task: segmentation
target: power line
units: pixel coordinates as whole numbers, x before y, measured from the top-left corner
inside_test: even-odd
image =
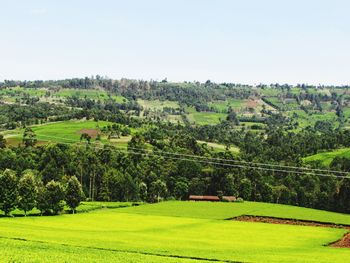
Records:
[[[313,172],[322,172],[326,173],[343,174],[348,174],[348,172],[331,170],[302,167],[273,164],[255,162],[251,162],[240,160],[236,160],[211,157],[200,156],[188,154],[178,153],[169,152],[157,150],[159,152],[163,154],[178,156],[184,157],[188,157],[200,159],[219,161],[226,162],[230,162],[234,163],[238,165],[247,164],[253,165],[256,167],[263,168],[258,166],[260,166],[273,167],[292,170],[294,169],[297,170],[303,170]],[[119,149],[128,149],[146,152],[154,153],[153,151],[145,149],[139,149],[139,148],[115,146],[113,145],[114,148]],[[75,143],[80,142],[78,141],[66,138],[52,136],[42,135],[37,135],[39,136],[51,138],[61,139],[71,141]],[[273,168],[266,168],[271,170]]]
[[[196,162],[210,164],[223,166],[237,168],[244,168],[260,170],[278,172],[288,173],[301,174],[307,174],[319,176],[324,177],[330,177],[337,178],[350,179],[350,177],[346,176],[339,176],[328,174],[324,174],[308,172],[298,171],[288,170],[269,168],[254,166],[250,166],[246,164],[232,164],[217,162],[209,161],[194,159],[182,158],[166,156],[160,154],[152,153],[136,152],[127,150],[125,147],[119,149],[115,147],[114,148],[122,152],[129,154],[139,155],[146,156],[153,156],[162,157],[166,159],[176,160],[180,160]],[[106,149],[95,144],[94,148],[97,149],[104,150],[102,149]],[[71,143],[64,143],[60,142],[63,144],[71,145]],[[71,141],[73,141],[70,139],[65,139]],[[47,137],[49,136],[45,136],[43,137]],[[77,142],[79,141],[75,141],[73,142]]]

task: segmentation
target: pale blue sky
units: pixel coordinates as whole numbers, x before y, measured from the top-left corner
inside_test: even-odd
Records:
[[[172,0],[125,0],[121,1],[57,0],[0,0],[0,79],[59,79],[71,77],[82,77],[94,74],[106,75],[113,78],[160,79],[166,77],[172,81],[195,80],[204,81],[208,79],[219,82],[268,83],[350,84],[350,1],[342,0],[286,0]]]

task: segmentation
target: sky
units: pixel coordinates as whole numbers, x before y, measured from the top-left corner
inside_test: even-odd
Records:
[[[116,79],[124,78],[161,80],[166,78],[170,81],[206,81],[244,83],[248,84],[271,83],[342,85],[350,84],[350,1],[346,0],[178,0],[93,0],[0,0],[0,80],[9,79],[21,80],[58,79],[89,76],[98,74]]]

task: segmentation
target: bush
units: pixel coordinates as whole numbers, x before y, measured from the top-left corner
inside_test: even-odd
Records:
[[[238,197],[235,201],[235,202],[242,203],[244,202],[244,199],[240,197]]]

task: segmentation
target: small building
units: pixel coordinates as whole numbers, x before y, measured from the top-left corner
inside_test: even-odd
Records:
[[[221,201],[219,197],[217,196],[204,196],[194,195],[190,195],[189,198],[190,201],[209,201],[216,202]],[[236,197],[232,196],[224,196],[223,195],[222,200],[230,202],[232,202],[236,201]]]

